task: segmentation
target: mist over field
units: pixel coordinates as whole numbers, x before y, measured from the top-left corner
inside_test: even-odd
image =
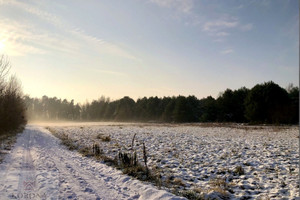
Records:
[[[227,0],[182,0],[68,1],[0,0],[0,189],[0,199],[56,199],[137,200],[230,200],[240,200],[299,199],[299,13],[299,0],[249,0],[245,1]]]
[[[56,97],[50,97],[44,96],[40,99],[27,96],[24,99],[27,109],[27,115],[29,120],[52,120],[56,121],[60,120],[81,121],[118,121],[147,122],[175,122],[179,123],[196,122],[228,122],[243,123],[294,124],[299,122],[299,87],[291,85],[286,89],[282,88],[274,82],[266,82],[268,83],[258,84],[251,89],[243,87],[237,90],[228,89],[221,93],[217,99],[210,96],[198,100],[195,96],[178,96],[158,98],[159,97],[140,98],[135,101],[131,98],[126,96],[121,99],[113,101],[108,98],[102,97],[89,103],[81,104],[74,104],[74,100],[69,101],[65,99],[61,100]]]

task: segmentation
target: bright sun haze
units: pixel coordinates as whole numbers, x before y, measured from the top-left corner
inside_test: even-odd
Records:
[[[272,80],[285,88],[290,82],[298,86],[299,78],[298,64],[299,46],[299,1],[265,0],[237,1],[181,0],[171,1],[167,0],[89,1],[34,1],[0,0],[0,53],[8,57],[12,65],[12,70],[22,82],[24,93],[34,97],[40,97],[44,95],[70,99],[83,103],[87,100],[98,99],[102,94],[115,100],[127,95],[133,98],[155,96],[194,95],[200,98],[210,95],[215,97],[227,88],[236,89],[244,86],[251,88],[256,84]]]

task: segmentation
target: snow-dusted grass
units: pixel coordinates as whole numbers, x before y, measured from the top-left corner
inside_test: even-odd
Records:
[[[92,159],[82,156],[76,151],[70,151],[65,146],[61,145],[61,141],[44,128],[36,126],[27,126],[23,133],[18,135],[16,143],[9,154],[6,154],[5,158],[0,165],[0,199],[71,199],[120,200],[178,200],[185,199],[167,192],[163,190],[159,190],[149,184],[145,184],[128,176],[124,175],[118,170]]]
[[[106,156],[113,158],[117,156],[119,151],[129,151],[132,147],[132,139],[135,133],[134,148],[137,152],[139,162],[143,164],[143,154],[142,143],[145,142],[148,156],[148,165],[151,170],[161,175],[162,185],[174,192],[184,193],[184,196],[191,195],[197,195],[236,199],[269,199],[293,199],[299,196],[298,169],[299,160],[298,147],[299,149],[298,127],[249,126],[233,125],[228,126],[178,125],[132,124],[119,124],[96,126],[59,126],[51,127],[57,134],[65,134],[79,146],[86,147],[98,143]],[[106,136],[110,140],[103,140]]]
[[[15,144],[18,132],[16,130],[15,132],[1,133],[0,136],[0,164],[4,158],[6,154],[10,152],[14,144]]]

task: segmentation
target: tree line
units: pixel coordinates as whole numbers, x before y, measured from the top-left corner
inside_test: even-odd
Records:
[[[26,122],[25,110],[26,110],[25,106],[22,92],[21,85],[15,76],[11,76],[9,73],[10,69],[10,64],[6,57],[2,56],[0,58],[0,135],[9,132],[17,130],[25,126]]]
[[[31,98],[25,95],[24,99],[27,107],[27,113],[30,120],[63,120],[98,121],[129,121],[152,122],[175,122],[179,123],[188,122],[232,122],[245,123],[294,124],[299,122],[299,88],[291,85],[286,89],[271,81],[256,85],[251,89],[243,87],[236,90],[227,89],[219,95],[216,99],[210,96],[198,100],[195,96],[178,96],[158,98],[159,97],[140,98],[135,101],[131,97],[126,96],[118,100],[113,101],[103,96],[97,100],[83,104],[74,104],[74,100],[69,101],[65,99],[63,100],[53,97]]]

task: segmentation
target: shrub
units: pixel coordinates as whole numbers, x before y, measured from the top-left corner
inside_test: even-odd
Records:
[[[124,153],[120,152],[119,153],[119,164],[122,166],[126,167],[130,167],[137,166],[138,163],[137,158],[136,152],[130,154],[125,152]]]
[[[61,139],[61,143],[67,147],[68,149],[72,151],[73,150],[79,149],[78,148],[78,146],[74,144],[74,142],[70,139],[69,139],[67,135],[66,137],[64,133],[63,136],[59,139]]]
[[[79,149],[79,153],[83,155],[84,156],[88,157],[91,156],[91,153],[89,148],[88,147],[84,147]]]
[[[26,110],[24,101],[21,88],[21,85],[15,76],[7,77],[9,73],[10,65],[3,55],[0,59],[0,134],[5,132],[16,131],[21,131],[26,124],[26,120],[25,111]]]
[[[100,139],[104,142],[110,142],[111,140],[110,136],[104,136]]]
[[[234,171],[235,174],[241,176],[239,175],[244,175],[245,174],[244,170],[242,166],[237,166]]]
[[[97,143],[93,144],[92,149],[92,153],[93,151],[94,156],[101,156],[99,155],[103,154],[103,150],[101,148],[100,150],[99,144],[95,144]]]

